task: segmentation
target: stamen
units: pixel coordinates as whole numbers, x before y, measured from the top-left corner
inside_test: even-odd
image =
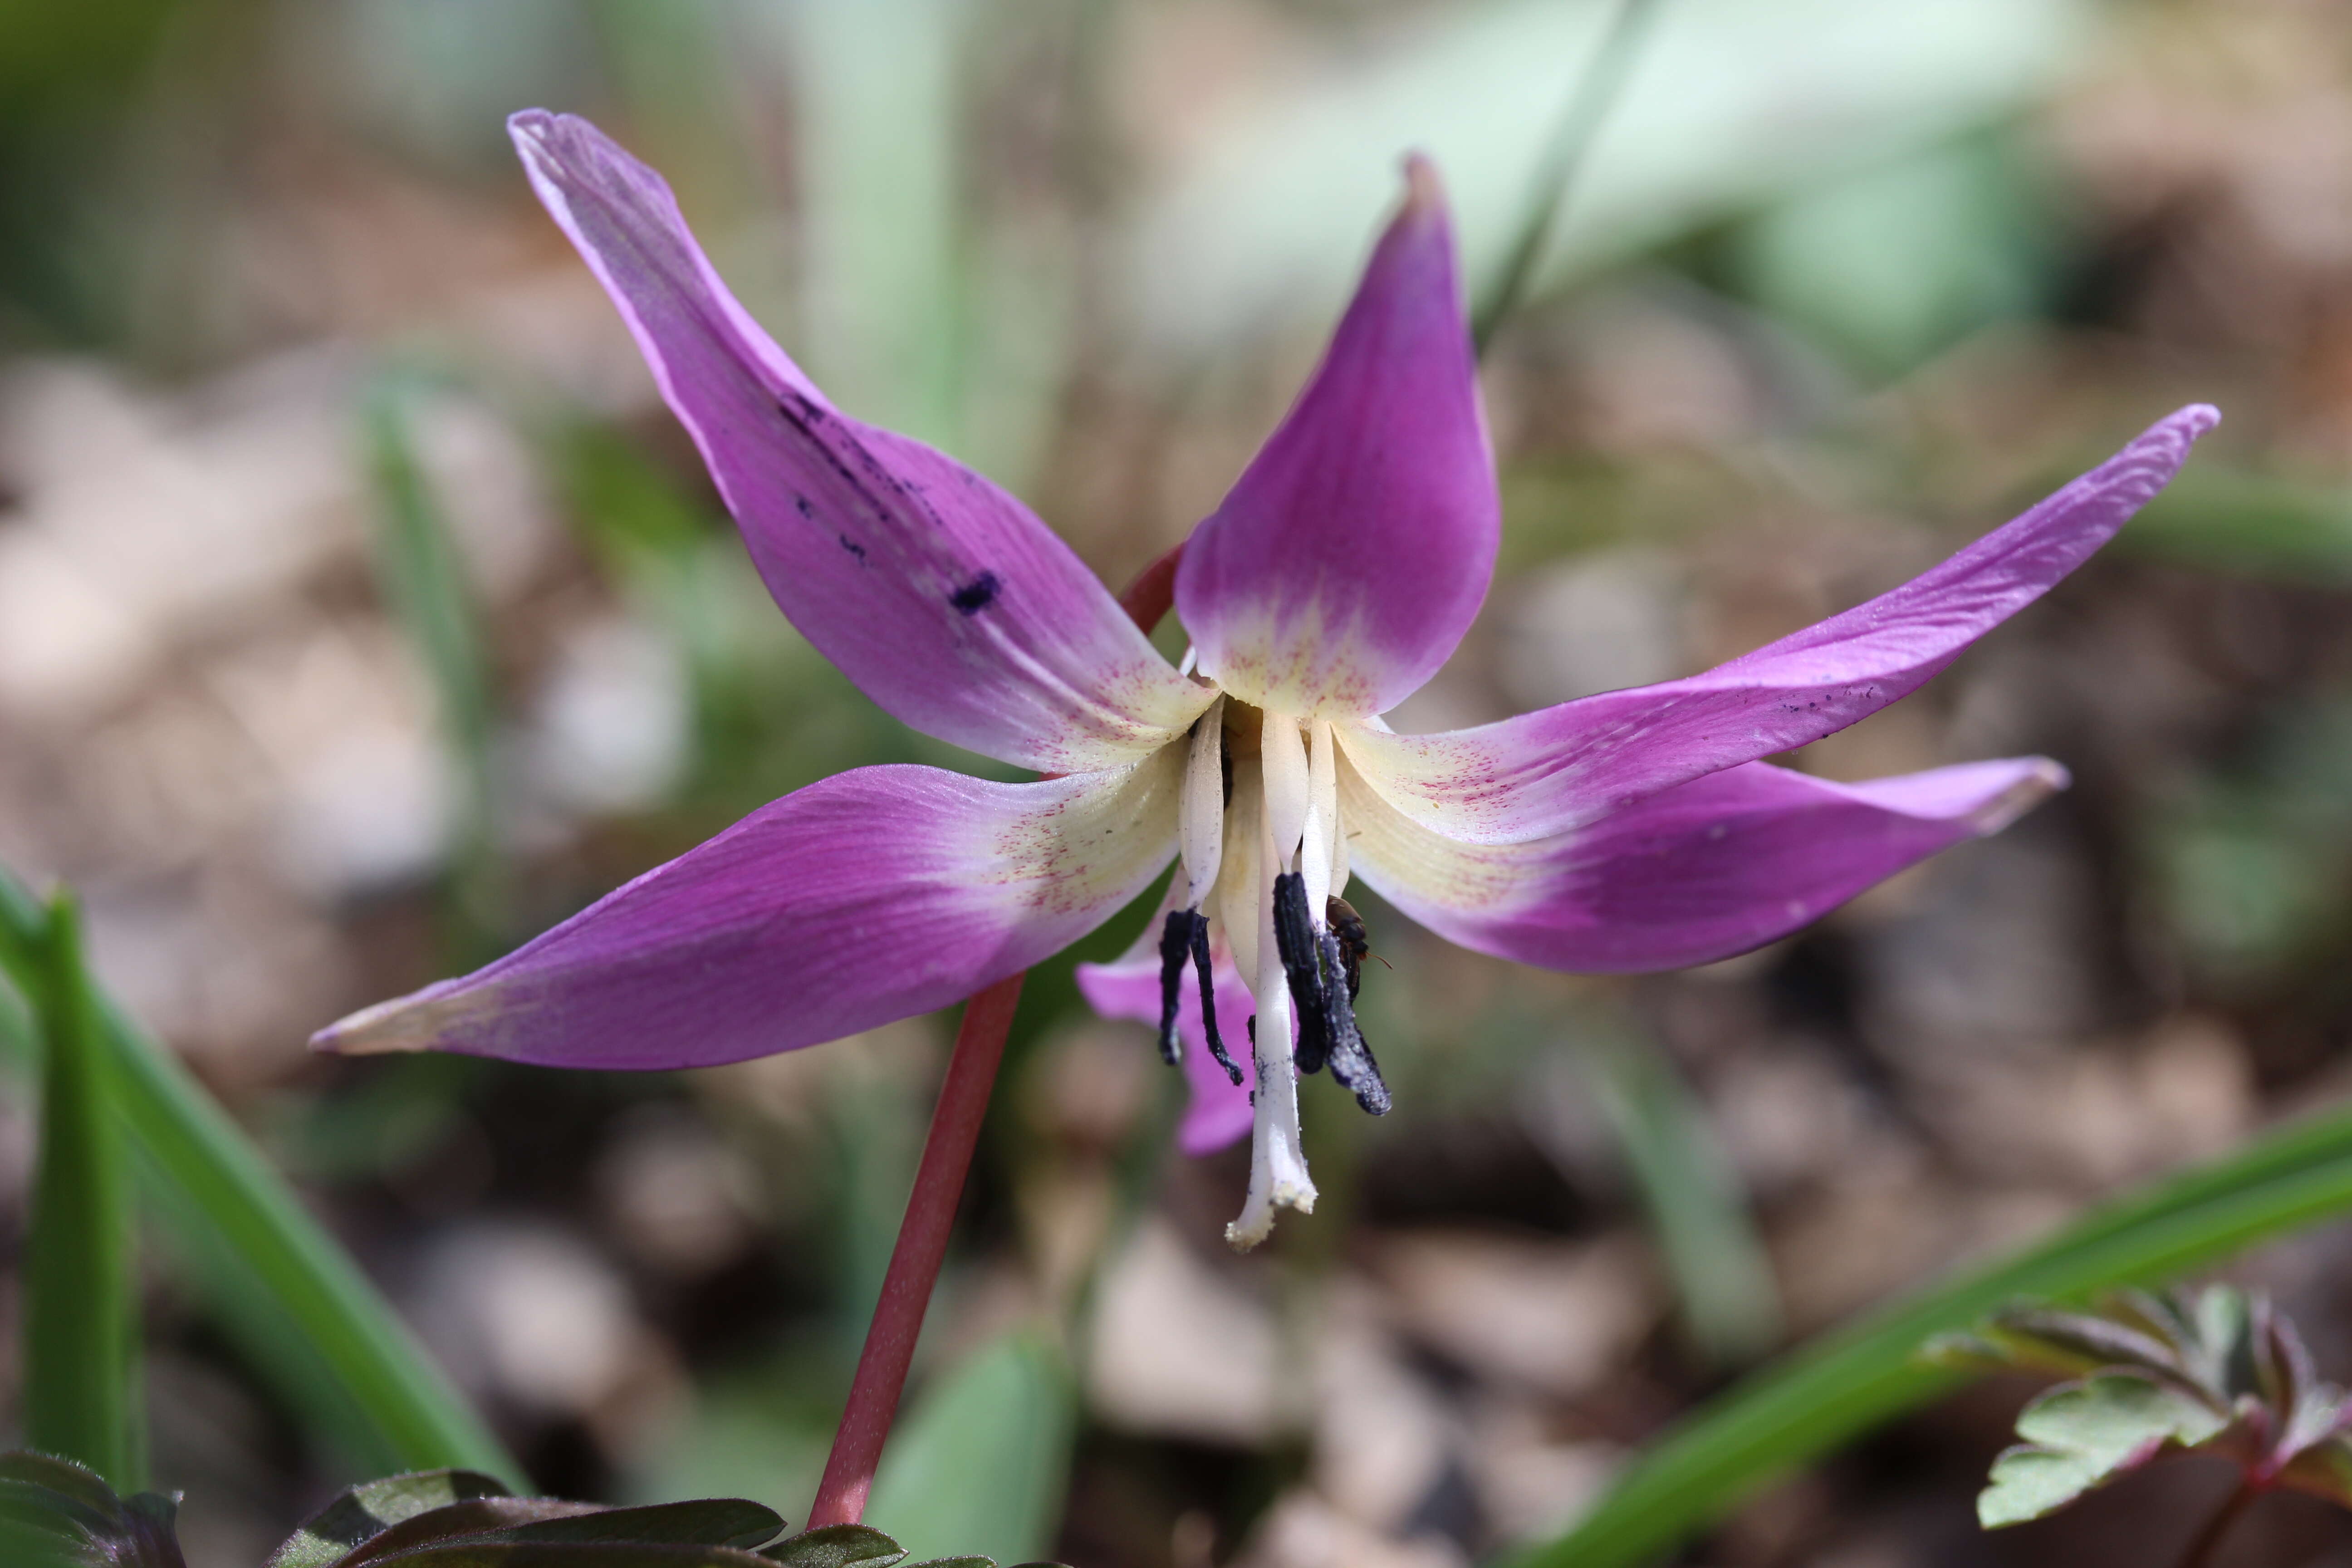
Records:
[[[1223,858],[1225,785],[1222,736],[1225,699],[1221,695],[1192,726],[1180,808],[1179,851],[1187,877],[1186,906],[1198,911],[1215,884]]]
[[[1299,868],[1306,878],[1305,892],[1308,910],[1321,910],[1333,890],[1335,847],[1338,821],[1336,759],[1332,727],[1328,721],[1318,721],[1310,728],[1306,816],[1299,854]]]
[[[1244,1081],[1244,1073],[1231,1057],[1221,1037],[1216,1012],[1213,965],[1207,918],[1195,915],[1191,931],[1191,954],[1198,975],[1204,1037],[1213,1058],[1223,1069],[1236,1087]]]
[[[1260,816],[1256,953],[1259,963],[1253,986],[1258,1007],[1254,1028],[1255,1086],[1252,1098],[1254,1115],[1252,1173],[1243,1214],[1226,1228],[1228,1243],[1242,1250],[1254,1247],[1270,1234],[1276,1206],[1286,1205],[1310,1213],[1317,1195],[1301,1148],[1292,1040],[1291,1002],[1275,930],[1274,882],[1277,870],[1272,767],[1269,763],[1265,809]],[[1268,735],[1287,725],[1294,754],[1300,752],[1295,726],[1268,716]],[[1298,755],[1297,780],[1303,784],[1304,756]]]
[[[1361,973],[1338,935],[1328,929],[1318,930],[1310,920],[1303,874],[1291,873],[1276,878],[1273,916],[1274,934],[1281,954],[1286,988],[1298,1014],[1297,1068],[1309,1074],[1328,1064],[1334,1079],[1354,1093],[1360,1107],[1370,1114],[1385,1115],[1393,1102],[1354,1016],[1353,1001]],[[1346,911],[1360,939],[1362,925],[1343,902],[1337,905]]]
[[[1310,1075],[1321,1069],[1329,1055],[1330,1041],[1318,944],[1305,894],[1305,879],[1300,873],[1285,873],[1275,879],[1273,928],[1287,989],[1297,1009],[1298,1036],[1295,1059],[1300,1074]]]
[[[1238,972],[1254,986],[1260,964],[1258,947],[1262,900],[1261,847],[1264,842],[1263,798],[1258,768],[1245,764],[1235,771],[1226,820],[1227,831],[1221,872],[1212,899]]]
[[[1177,1024],[1184,971],[1197,943],[1204,952],[1206,942],[1206,919],[1193,910],[1178,909],[1168,911],[1160,942],[1160,1008],[1158,1040],[1160,1052],[1167,1065],[1175,1066],[1181,1061],[1182,1048]]]
[[[1346,980],[1346,963],[1338,938],[1328,929],[1318,933],[1323,957],[1325,1024],[1328,1045],[1328,1064],[1333,1079],[1354,1094],[1360,1108],[1370,1115],[1384,1115],[1392,1108],[1392,1099],[1357,1024],[1352,1005],[1353,986]]]
[[[1261,763],[1274,871],[1293,869],[1309,808],[1309,773],[1307,757],[1296,718],[1268,710],[1264,714],[1261,741]]]

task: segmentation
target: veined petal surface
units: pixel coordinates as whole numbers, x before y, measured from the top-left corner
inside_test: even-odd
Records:
[[[346,1053],[436,1048],[557,1067],[667,1069],[717,1064],[807,1046],[946,1005],[1045,958],[1092,930],[1146,888],[1173,855],[1181,752],[1168,747],[1136,764],[1046,782],[1003,784],[912,764],[866,768],[834,776],[775,802],[484,969],[366,1010],[320,1033],[313,1045]]]
[[[1407,201],[1382,237],[1320,366],[1290,412],[1215,512],[1192,534],[1177,574],[1176,605],[1206,673],[1231,693],[1260,707],[1307,718],[1353,718],[1385,710],[1422,685],[1449,656],[1475,616],[1489,585],[1499,537],[1499,505],[1449,222],[1433,171],[1418,158],[1410,164]]]
[[[2168,482],[2218,413],[2194,405],[2160,420],[2107,462],[1906,584],[1696,677],[1584,698],[1471,730],[1408,737],[1359,725],[1339,731],[1353,763],[1392,805],[1436,831],[1459,839],[1501,844],[1545,838],[1700,775],[1801,746],[1845,727],[1916,689],[1979,637],[2033,601],[2084,562]]]
[[[741,308],[707,262],[663,180],[583,120],[534,110],[514,116],[509,128],[535,190],[612,295],[673,410],[695,439],[772,595],[796,627],[878,705],[915,728],[976,752],[1044,772],[1068,773],[1127,763],[1182,731],[1213,694],[1172,671],[1068,547],[1018,501],[976,473],[916,441],[841,416]]]
[[[1189,1107],[1178,1131],[1179,1146],[1188,1154],[1202,1155],[1245,1139],[1252,1128],[1252,1107],[1247,1084],[1234,1085],[1208,1051],[1196,975],[1188,969],[1180,995],[1178,1027],[1183,1048],[1182,1066],[1190,1090]],[[1157,1028],[1161,998],[1156,931],[1164,914],[1157,916],[1135,946],[1112,963],[1078,965],[1075,975],[1080,992],[1097,1014],[1107,1018],[1131,1019]],[[1250,1050],[1246,1022],[1255,1009],[1249,989],[1236,967],[1230,949],[1221,938],[1213,943],[1214,997],[1222,1037],[1246,1074]]]
[[[1696,779],[1567,834],[1516,844],[1467,843],[1433,832],[1376,795],[1352,767],[1341,768],[1341,795],[1355,872],[1395,906],[1441,935],[1470,949],[1539,967],[1586,973],[1639,973],[1707,963],[1753,949],[1798,929],[1883,879],[1958,841],[1997,831],[2065,782],[2063,769],[2043,758],[1969,763],[1855,784],[1838,784],[1764,763],[1749,763]]]

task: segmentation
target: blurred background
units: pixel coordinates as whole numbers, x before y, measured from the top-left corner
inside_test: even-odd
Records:
[[[709,1073],[617,1078],[440,1058],[321,1062],[302,1043],[335,1016],[489,958],[770,798],[849,765],[899,760],[989,769],[880,715],[777,616],[602,292],[527,193],[500,122],[529,104],[585,112],[663,169],[737,292],[848,410],[937,442],[1024,495],[1116,587],[1211,509],[1309,368],[1416,145],[1450,184],[1475,289],[1500,266],[1550,131],[1616,6],[1588,0],[93,0],[0,7],[0,863],[84,889],[99,971],[265,1142],[553,1493],[618,1500],[738,1493],[803,1515],[905,1198],[952,1016]],[[898,1445],[868,1518],[919,1549],[1056,1556],[1088,1568],[1448,1568],[1570,1521],[1631,1449],[1745,1364],[1845,1314],[2352,1084],[2352,10],[2331,0],[1660,0],[1524,309],[1486,362],[1507,505],[1503,572],[1471,639],[1394,722],[1432,729],[1698,669],[1896,584],[2192,398],[2226,411],[2182,480],[2101,557],[1909,701],[1787,761],[1842,779],[2036,751],[2063,760],[2076,786],[2000,837],[1948,853],[1782,944],[1700,972],[1613,982],[1534,974],[1446,948],[1360,895],[1375,949],[1362,1005],[1399,1108],[1375,1124],[1319,1079],[1303,1096],[1323,1205],[1246,1258],[1224,1249],[1246,1152],[1187,1162],[1166,1141],[1181,1090],[1138,1027],[1092,1019],[1057,962],[1032,978]],[[1993,1382],[1897,1426],[1745,1509],[1688,1562],[1851,1567],[2163,1561],[2230,1482],[2192,1467],[2129,1481],[2056,1521],[1979,1537],[1970,1499],[2027,1386]],[[249,1564],[354,1472],[159,1233],[146,1272],[152,1447],[198,1568]],[[2352,1373],[2352,1237],[2338,1226],[2251,1257],[2339,1379]],[[2352,1563],[2352,1523],[2282,1499],[2244,1527],[2233,1563]],[[0,1088],[0,1339],[9,1326],[32,1129],[21,1077]],[[1082,950],[1107,957],[1139,929],[1148,900]]]

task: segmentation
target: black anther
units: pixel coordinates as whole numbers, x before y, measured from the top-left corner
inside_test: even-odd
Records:
[[[1185,968],[1192,956],[1196,924],[1204,929],[1205,922],[1196,911],[1180,909],[1170,911],[1163,928],[1160,947],[1161,963],[1159,1048],[1164,1061],[1172,1066],[1181,1060],[1181,1042],[1176,1026]]]
[[[1195,914],[1190,934],[1191,955],[1197,972],[1205,1038],[1212,1056],[1237,1087],[1244,1081],[1243,1072],[1231,1057],[1222,1038],[1215,1008],[1215,989],[1206,917]]]
[[[1302,1076],[1321,1069],[1328,1054],[1325,995],[1317,936],[1307,908],[1302,874],[1288,872],[1277,875],[1274,887],[1274,932],[1288,990],[1294,1002],[1298,1028],[1293,1060]]]

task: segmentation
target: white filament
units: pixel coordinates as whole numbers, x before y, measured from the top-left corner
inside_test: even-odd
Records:
[[[1254,990],[1256,1005],[1252,1173],[1244,1210],[1226,1230],[1227,1242],[1240,1250],[1253,1247],[1271,1233],[1276,1207],[1286,1206],[1311,1213],[1317,1194],[1303,1155],[1293,1054],[1291,1002],[1273,930],[1273,886],[1277,868],[1275,792],[1270,779],[1262,816]],[[1282,721],[1301,765],[1305,762],[1294,723]],[[1270,737],[1277,726],[1270,714],[1266,728]],[[1298,782],[1303,794],[1305,767],[1301,766]]]
[[[1319,720],[1311,724],[1307,786],[1307,809],[1298,859],[1307,907],[1316,926],[1322,927],[1326,901],[1334,889],[1334,856],[1338,816],[1335,751],[1331,725]]]
[[[1225,844],[1214,897],[1220,919],[1238,973],[1255,984],[1258,966],[1259,906],[1261,843],[1264,837],[1263,792],[1257,767],[1244,761],[1236,765],[1233,797],[1225,816]]]
[[[1187,878],[1186,908],[1200,910],[1216,883],[1223,850],[1224,790],[1222,736],[1224,698],[1221,695],[1200,718],[1192,731],[1180,809],[1179,852]]]
[[[1277,871],[1288,871],[1297,852],[1308,814],[1309,794],[1307,757],[1296,718],[1268,710],[1263,715],[1261,757],[1271,858]]]

